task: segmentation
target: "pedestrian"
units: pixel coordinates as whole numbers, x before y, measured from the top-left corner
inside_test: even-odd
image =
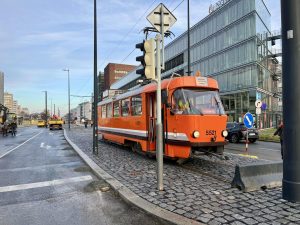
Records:
[[[283,160],[284,149],[283,148],[283,131],[284,125],[283,127],[283,122],[281,122],[279,126],[276,131],[275,130],[274,136],[277,135],[280,137],[281,151],[281,155]]]
[[[85,119],[84,124],[85,128],[87,128],[88,121],[86,120]]]
[[[12,122],[14,123],[11,123],[11,130],[12,136],[16,136],[16,130],[17,126],[16,122]]]

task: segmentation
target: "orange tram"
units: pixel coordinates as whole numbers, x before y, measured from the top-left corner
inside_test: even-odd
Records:
[[[161,108],[162,112],[164,157],[168,157],[174,159],[186,159],[192,156],[195,151],[208,152],[222,154],[226,143],[225,138],[228,134],[226,130],[226,125],[227,117],[220,99],[218,85],[217,81],[211,78],[192,76],[184,76],[163,80],[161,85],[162,91],[162,104]],[[156,131],[155,127],[156,117],[156,83],[149,84],[116,96],[112,98],[105,99],[98,104],[98,131],[102,140],[113,142],[132,147],[133,151],[140,151],[150,155],[155,154],[156,144]]]

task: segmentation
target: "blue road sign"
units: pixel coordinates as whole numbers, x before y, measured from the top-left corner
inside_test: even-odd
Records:
[[[253,127],[254,119],[252,114],[248,112],[244,115],[243,123],[244,121],[244,125],[248,128],[252,128]]]

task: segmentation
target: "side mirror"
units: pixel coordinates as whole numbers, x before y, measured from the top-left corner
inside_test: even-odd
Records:
[[[168,104],[168,98],[167,91],[166,90],[162,90],[161,94],[162,104]]]

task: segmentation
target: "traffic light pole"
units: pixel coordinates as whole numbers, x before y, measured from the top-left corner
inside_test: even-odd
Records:
[[[94,111],[93,120],[93,152],[94,154],[98,154],[98,113],[97,107],[98,101],[98,95],[97,76],[97,4],[97,0],[94,0],[94,99],[93,106]]]
[[[283,82],[283,114],[284,122],[283,136],[284,134],[283,143],[283,148],[284,152],[283,159],[283,170],[282,193],[283,199],[292,202],[300,202],[300,148],[299,150],[300,142],[300,106],[298,97],[300,94],[300,88],[299,90],[300,82],[300,66],[299,62],[300,54],[300,7],[300,0],[281,0],[282,26],[282,46],[283,74],[282,78]]]
[[[161,192],[164,188],[163,187],[163,144],[162,137],[163,139],[162,125],[161,104],[161,53],[160,45],[161,39],[161,35],[157,33],[156,38],[156,68],[157,78],[156,76],[157,82],[157,90],[156,94],[157,94],[156,98],[157,104],[157,110],[156,131],[156,148],[157,168],[158,191],[159,189]]]

